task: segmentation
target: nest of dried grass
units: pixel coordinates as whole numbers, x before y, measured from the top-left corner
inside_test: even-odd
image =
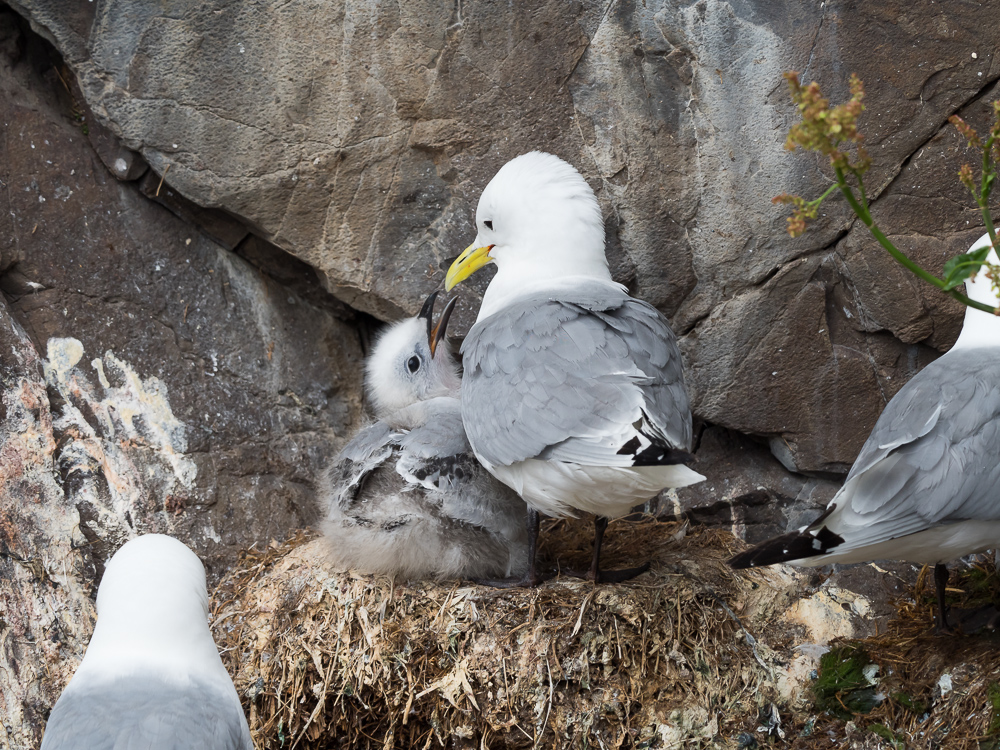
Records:
[[[835,712],[863,731],[883,739],[879,747],[920,750],[996,750],[1000,745],[1000,634],[988,630],[972,635],[937,634],[934,620],[935,600],[925,567],[915,583],[896,604],[896,615],[881,634],[868,639],[845,641],[833,644],[841,662],[854,661],[859,670],[869,664],[878,666],[873,687],[881,701],[863,714],[851,703],[855,691],[846,685],[832,697],[844,710]],[[1000,584],[993,561],[985,561],[953,572],[948,591],[949,617],[954,624],[962,614],[1000,601]],[[812,741],[796,745],[803,748],[844,746],[833,742],[832,736],[845,736],[836,719],[825,718],[823,731],[816,731]]]
[[[602,747],[726,747],[739,730],[755,729],[760,708],[775,700],[774,656],[749,635],[777,618],[785,603],[773,590],[729,569],[724,562],[738,544],[729,533],[705,528],[687,534],[683,526],[647,520],[613,523],[606,538],[605,559],[608,567],[652,559],[652,571],[629,583],[597,585],[561,577],[533,590],[501,591],[464,583],[395,582],[385,577],[333,572],[324,567],[323,540],[304,535],[260,553],[249,552],[217,589],[213,616],[215,636],[246,705],[257,748]],[[588,521],[558,521],[543,529],[545,541],[569,564],[586,565],[592,528]],[[734,612],[753,611],[758,621],[741,623]]]

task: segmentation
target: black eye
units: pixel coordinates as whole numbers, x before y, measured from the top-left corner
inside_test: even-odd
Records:
[[[411,356],[407,362],[407,367],[410,373],[415,373],[419,369],[421,365],[421,359],[415,355]]]
[[[492,220],[486,220],[488,221],[484,221],[484,224],[488,229],[493,230],[493,224]]]

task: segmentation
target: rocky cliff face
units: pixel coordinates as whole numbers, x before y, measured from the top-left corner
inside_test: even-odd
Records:
[[[805,239],[792,240],[784,234],[784,213],[768,200],[786,190],[818,195],[826,180],[815,158],[783,151],[792,109],[780,73],[791,68],[822,81],[830,95],[843,95],[848,72],[857,72],[869,86],[866,128],[876,167],[870,181],[882,221],[931,266],[967,242],[968,202],[949,203],[954,165],[923,177],[958,141],[943,131],[947,116],[986,97],[1000,73],[994,54],[999,32],[970,7],[944,9],[930,1],[896,6],[739,2],[539,2],[517,10],[478,2],[184,4],[167,13],[159,6],[115,0],[69,8],[54,0],[23,0],[14,4],[63,54],[95,116],[175,191],[200,206],[225,209],[257,234],[316,268],[329,291],[356,308],[386,319],[413,310],[442,277],[442,266],[471,240],[471,219],[479,190],[505,160],[532,148],[554,151],[579,167],[598,191],[607,216],[611,249],[618,277],[667,313],[683,336],[697,415],[714,424],[770,439],[784,465],[806,472],[844,472],[895,387],[954,339],[958,313],[887,262],[835,201]],[[474,289],[463,294],[466,326],[478,302]]]
[[[851,71],[865,79],[869,96],[862,122],[875,163],[869,182],[876,218],[901,246],[933,270],[981,233],[979,219],[953,175],[966,155],[945,121],[955,111],[982,126],[1000,71],[996,58],[1000,31],[986,9],[934,2],[866,4],[704,0],[679,3],[613,0],[502,5],[476,1],[163,3],[19,0],[0,13],[0,188],[8,208],[0,213],[0,418],[0,591],[6,610],[27,613],[0,623],[0,672],[21,674],[0,691],[14,747],[32,745],[32,716],[41,714],[61,676],[43,666],[81,651],[90,589],[106,556],[131,533],[174,532],[217,564],[315,518],[311,479],[360,414],[360,364],[368,314],[386,320],[414,311],[472,235],[472,217],[480,190],[503,162],[532,148],[553,151],[578,166],[596,190],[607,217],[609,255],[617,278],[668,314],[681,337],[695,413],[707,426],[701,470],[713,480],[667,499],[676,508],[700,507],[743,530],[760,508],[786,507],[789,520],[825,499],[852,461],[887,399],[957,336],[961,311],[895,265],[834,200],[806,236],[792,241],[771,196],[786,191],[818,196],[829,178],[815,158],[782,149],[793,112],[780,74],[794,68],[839,99]],[[472,322],[486,278],[463,290],[455,332]]]
[[[154,194],[160,180],[120,182],[99,158],[92,143],[104,132],[73,112],[72,72],[8,9],[0,12],[0,187],[5,199],[0,218],[0,676],[0,710],[9,748],[37,747],[44,717],[82,654],[93,625],[92,593],[108,556],[132,535],[156,531],[177,535],[198,550],[216,575],[251,543],[263,545],[317,519],[312,483],[316,472],[354,426],[360,411],[361,351],[356,315],[324,294],[307,267],[241,232],[225,235],[221,218],[212,225],[220,241],[143,195],[144,186]],[[159,194],[179,210],[186,206],[168,185]]]

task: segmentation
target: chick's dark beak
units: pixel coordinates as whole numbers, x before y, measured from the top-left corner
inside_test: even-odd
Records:
[[[436,299],[440,291],[433,291],[426,299],[417,317],[426,320],[428,342],[433,356],[434,346],[432,342],[433,334],[433,311]]]
[[[446,304],[444,308],[437,324],[431,332],[429,329],[428,342],[433,359],[438,344],[445,336],[448,323],[457,302],[457,297],[452,297]]]

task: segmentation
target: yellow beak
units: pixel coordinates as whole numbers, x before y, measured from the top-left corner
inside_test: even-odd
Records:
[[[473,243],[452,263],[447,273],[445,281],[445,290],[449,291],[459,283],[466,279],[479,269],[492,261],[489,252],[495,245],[489,245],[476,248]]]

